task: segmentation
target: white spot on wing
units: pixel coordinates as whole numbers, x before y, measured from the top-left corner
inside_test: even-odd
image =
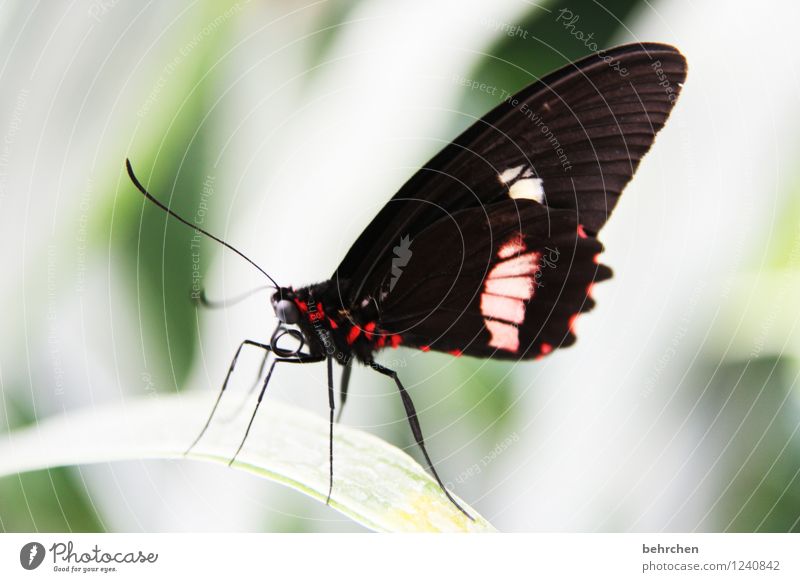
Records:
[[[528,199],[533,200],[541,204],[544,199],[544,194],[543,181],[538,178],[525,178],[517,181],[510,187],[509,194],[512,199]]]
[[[504,170],[498,177],[501,183],[506,184],[515,179],[519,175],[521,171],[524,167],[524,165],[520,165],[515,167]]]

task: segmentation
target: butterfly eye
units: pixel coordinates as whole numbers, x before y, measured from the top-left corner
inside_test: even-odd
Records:
[[[274,304],[275,314],[281,322],[288,324],[295,324],[299,322],[299,312],[294,302],[286,299],[283,299]]]

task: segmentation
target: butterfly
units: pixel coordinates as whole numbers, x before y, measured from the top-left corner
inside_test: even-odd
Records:
[[[345,404],[354,359],[395,382],[415,441],[443,493],[462,513],[471,518],[446,489],[430,458],[415,407],[397,372],[376,362],[376,353],[398,347],[512,361],[537,359],[575,343],[575,319],[593,307],[592,285],[610,278],[613,272],[597,259],[603,248],[597,237],[627,184],[670,114],[686,78],[687,62],[676,48],[659,43],[624,45],[586,57],[548,75],[500,103],[417,171],[372,219],[328,280],[302,287],[280,286],[269,274],[236,248],[181,217],[151,195],[135,176],[129,159],[125,166],[134,185],[150,201],[180,221],[235,252],[259,270],[275,288],[270,300],[278,322],[269,342],[244,340],[236,351],[209,418],[191,448],[199,441],[210,424],[244,346],[264,351],[264,377],[254,411],[232,463],[242,449],[276,365],[326,362],[330,417],[328,503],[333,490],[333,435],[335,420],[334,363],[342,368],[339,415]],[[274,357],[266,369],[268,354]]]

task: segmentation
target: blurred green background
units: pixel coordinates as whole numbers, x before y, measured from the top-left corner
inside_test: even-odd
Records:
[[[100,0],[83,5],[37,5],[11,1],[0,8],[2,55],[0,213],[3,261],[0,421],[7,431],[68,410],[114,400],[185,390],[216,390],[240,338],[268,339],[272,312],[262,294],[225,311],[201,311],[189,300],[195,263],[211,297],[229,297],[263,284],[246,264],[205,240],[193,247],[191,232],[141,201],[124,175],[123,161],[130,156],[143,182],[176,210],[192,218],[207,204],[203,225],[240,247],[282,282],[299,285],[326,279],[369,219],[415,169],[501,98],[466,86],[472,80],[514,92],[561,65],[590,53],[588,36],[602,48],[634,40],[672,42],[689,58],[689,77],[679,104],[603,234],[614,278],[597,290],[598,308],[580,322],[578,345],[539,362],[513,365],[399,350],[387,356],[414,395],[431,451],[446,481],[502,531],[800,531],[800,404],[796,297],[800,296],[800,170],[796,169],[798,51],[782,28],[796,21],[798,7],[783,2],[781,23],[755,15],[759,8],[735,1],[714,7],[681,1],[407,2],[368,0],[314,2],[258,1],[153,4]],[[49,470],[0,479],[0,528],[5,531],[360,531],[361,527],[293,491],[224,469],[183,462],[148,461]],[[417,454],[393,385],[357,368],[345,419]],[[269,396],[326,412],[323,368],[287,371]],[[244,356],[237,386],[243,394],[259,362]]]

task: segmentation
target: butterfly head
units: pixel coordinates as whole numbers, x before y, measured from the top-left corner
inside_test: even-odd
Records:
[[[272,295],[271,300],[272,306],[276,316],[281,323],[290,325],[299,323],[300,319],[300,313],[297,305],[294,300],[294,293],[292,289],[286,288],[281,288]]]

